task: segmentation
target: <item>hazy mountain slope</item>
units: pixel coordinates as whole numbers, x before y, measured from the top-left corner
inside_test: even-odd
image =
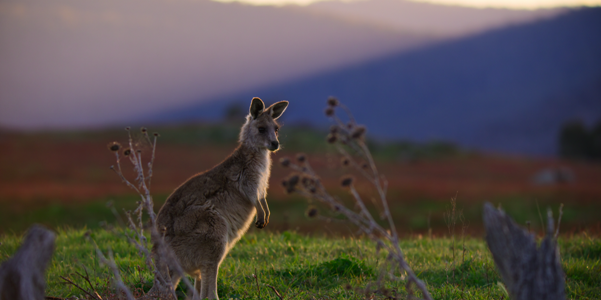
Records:
[[[306,9],[344,19],[363,22],[402,31],[407,31],[425,32],[441,36],[459,36],[481,32],[500,27],[534,21],[554,16],[566,11],[565,9],[514,10],[510,9],[496,9],[488,8],[484,9],[456,6],[438,5],[427,3],[402,0],[370,0],[342,1],[332,0],[319,2],[306,6]]]
[[[440,139],[455,141],[465,146],[507,152],[538,154],[555,154],[555,140],[558,127],[564,120],[575,117],[594,119],[601,116],[601,8],[577,10],[550,20],[498,30],[454,42],[447,42],[424,49],[392,56],[282,85],[257,89],[225,99],[241,99],[245,106],[251,96],[260,96],[269,101],[287,99],[292,102],[285,116],[287,122],[310,122],[316,124],[324,123],[323,108],[327,96],[335,95],[345,102],[368,127],[373,134],[381,137],[408,138],[417,140]],[[190,108],[163,115],[163,120],[217,116],[220,112],[203,113],[203,107]],[[220,108],[229,105],[227,101],[220,101]]]
[[[0,6],[0,125],[19,128],[39,128],[102,125],[126,121],[134,115],[141,115],[194,101],[296,78],[420,45],[432,39],[409,33],[402,33],[336,19],[293,8],[263,7],[206,1],[130,0],[79,1],[75,0],[3,0]]]

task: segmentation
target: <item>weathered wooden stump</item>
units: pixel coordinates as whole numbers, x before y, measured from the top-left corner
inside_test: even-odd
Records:
[[[502,279],[511,298],[515,300],[564,300],[564,275],[561,265],[556,241],[553,236],[553,219],[549,210],[547,233],[538,250],[534,235],[516,225],[514,221],[501,210],[496,209],[489,203],[484,204],[484,224],[486,232],[486,240]]]
[[[0,300],[43,300],[45,289],[45,271],[52,257],[54,250],[54,242],[56,237],[53,232],[38,225],[33,225],[28,231],[21,246],[15,254],[7,261],[0,266]]]

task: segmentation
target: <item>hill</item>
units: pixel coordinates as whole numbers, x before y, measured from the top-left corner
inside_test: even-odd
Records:
[[[259,96],[269,102],[284,99],[290,100],[291,104],[284,117],[286,121],[325,124],[326,120],[322,113],[326,97],[336,95],[355,112],[357,119],[366,124],[373,135],[383,138],[398,138],[418,140],[448,140],[467,147],[499,152],[551,155],[556,153],[556,137],[561,123],[572,118],[581,118],[588,122],[601,118],[601,37],[601,8],[583,8],[546,20],[492,31],[455,41],[443,42],[430,46],[347,67],[279,85],[275,85],[233,94],[213,103],[209,113],[204,105],[191,106],[159,115],[163,121],[186,120],[198,118],[222,117],[220,113],[237,100],[245,106],[252,96]]]
[[[402,32],[330,17],[291,7],[254,6],[237,3],[223,3],[211,1],[173,1],[163,0],[127,1],[110,0],[97,2],[70,0],[43,1],[39,0],[7,0],[0,3],[0,86],[0,125],[20,129],[65,128],[80,126],[100,126],[129,120],[132,116],[192,102],[199,98],[208,99],[227,93],[238,92],[268,84],[278,83],[392,53],[429,42],[433,39],[420,33]]]
[[[129,122],[134,116],[179,107],[262,86],[277,84],[410,49],[454,36],[457,32],[431,30],[433,23],[439,28],[452,29],[467,23],[471,29],[481,30],[510,22],[531,20],[547,15],[548,11],[515,11],[492,14],[487,10],[442,7],[428,4],[386,3],[382,0],[360,2],[331,2],[304,7],[294,6],[258,6],[202,0],[116,0],[94,1],[62,0],[5,0],[0,3],[0,100],[0,126],[18,129],[45,129],[95,127]],[[440,11],[452,12],[453,18],[440,18]],[[389,17],[392,11],[396,18]],[[361,13],[357,15],[357,4]]]
[[[462,36],[486,31],[492,29],[534,21],[557,15],[565,11],[561,8],[549,9],[525,10],[485,8],[476,8],[464,6],[455,6],[404,0],[373,0],[351,1],[330,0],[312,3],[305,8],[311,11],[357,22],[362,22],[396,30],[415,32],[422,32],[442,36]]]

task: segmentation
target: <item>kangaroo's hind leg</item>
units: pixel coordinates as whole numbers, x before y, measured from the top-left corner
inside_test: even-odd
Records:
[[[220,262],[218,263],[212,263],[202,266],[201,272],[202,272],[204,278],[201,285],[201,299],[206,299],[204,298],[213,299],[219,299],[218,295],[217,286],[217,280]]]
[[[210,236],[210,238],[205,239],[205,244],[200,247],[199,253],[202,257],[200,263],[200,271],[202,278],[200,286],[200,293],[201,299],[218,299],[217,282],[218,273],[220,265],[224,258],[227,252],[227,227],[223,226],[224,231],[216,230]],[[213,227],[213,229],[221,229],[219,228]]]
[[[195,289],[199,293],[200,299],[218,299],[217,286],[217,277],[219,267],[227,252],[228,234],[228,225],[225,219],[216,211],[209,208],[203,212],[201,217],[197,220],[193,230],[186,236],[185,243],[187,261],[193,262],[193,269],[200,271],[200,276],[196,276]]]
[[[201,283],[202,283],[200,274],[199,275],[195,277],[194,288],[193,296],[193,300],[200,299]]]

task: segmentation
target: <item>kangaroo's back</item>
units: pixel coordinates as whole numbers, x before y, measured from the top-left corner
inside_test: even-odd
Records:
[[[158,214],[158,224],[167,237],[185,234],[182,229],[191,228],[195,224],[181,224],[198,222],[197,218],[185,218],[187,213],[196,207],[210,208],[223,217],[228,222],[228,244],[235,242],[246,232],[256,211],[254,201],[248,199],[254,195],[261,194],[261,191],[266,191],[270,172],[270,160],[268,151],[251,151],[241,144],[232,154],[221,163],[210,170],[194,175],[176,189],[168,198]]]

